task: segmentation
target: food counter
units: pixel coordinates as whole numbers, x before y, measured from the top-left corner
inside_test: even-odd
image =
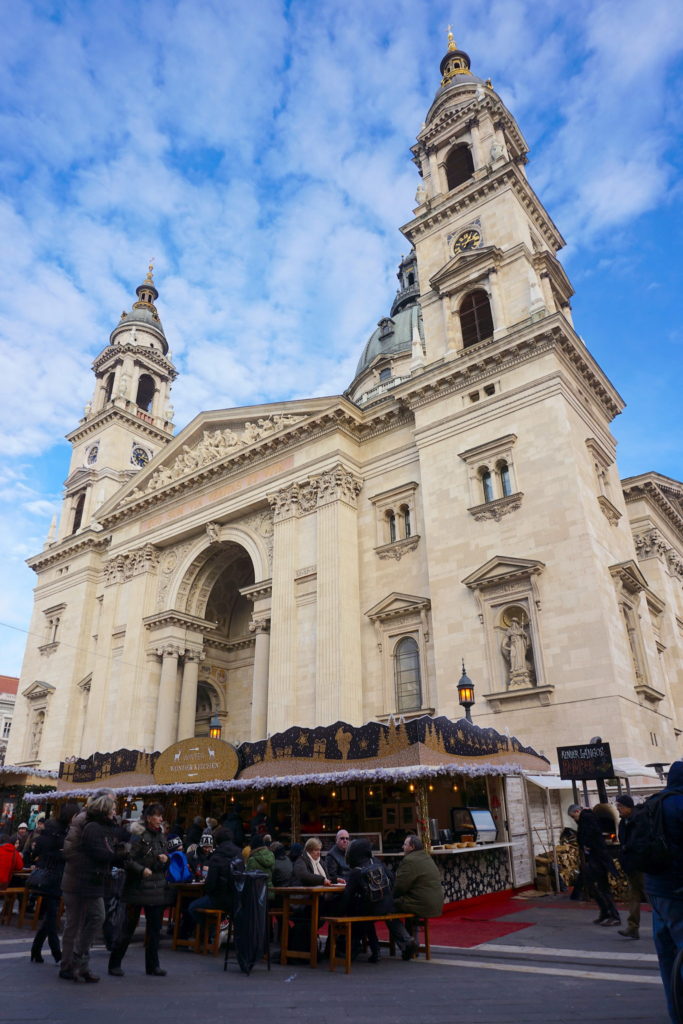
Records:
[[[431,852],[442,876],[446,903],[452,902],[500,891],[512,887],[512,882],[509,859],[509,850],[513,844],[507,841],[451,848],[441,847],[432,848]],[[394,866],[393,860],[405,855],[401,853],[384,853],[380,856]]]

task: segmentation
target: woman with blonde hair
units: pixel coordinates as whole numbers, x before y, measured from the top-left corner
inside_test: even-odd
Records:
[[[294,880],[295,884],[307,886],[334,885],[327,876],[321,861],[322,844],[319,839],[312,837],[306,841],[303,852],[294,865]]]

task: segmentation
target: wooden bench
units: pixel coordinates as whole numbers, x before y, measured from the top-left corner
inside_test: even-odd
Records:
[[[197,928],[195,951],[204,954],[212,952],[215,957],[220,952],[221,929],[221,922],[226,915],[224,911],[219,909],[201,908],[196,912],[203,915],[203,919]],[[212,924],[214,932],[214,936],[212,942],[210,939]]]
[[[413,916],[412,914],[396,912],[382,915],[366,916],[346,916],[324,917],[329,927],[329,970],[333,972],[336,968],[337,955],[336,950],[337,938],[343,934],[345,938],[345,973],[349,974],[351,970],[351,944],[352,927],[355,923],[397,920],[405,921]]]
[[[17,912],[17,918],[23,920],[28,893],[25,887],[9,887],[0,891],[0,897],[2,897],[2,908],[0,911],[0,924],[9,925],[12,919],[15,901],[19,900],[19,906]]]

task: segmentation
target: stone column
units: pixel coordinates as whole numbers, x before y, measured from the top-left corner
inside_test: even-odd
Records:
[[[468,124],[471,137],[473,162],[475,170],[482,168],[486,162],[482,154],[481,139],[479,127],[479,122],[478,118],[472,118]]]
[[[490,270],[488,279],[491,308],[494,324],[494,331],[493,338],[497,339],[503,336],[506,332],[505,315],[497,275],[497,270],[495,267]]]
[[[161,752],[176,741],[176,718],[175,709],[178,661],[180,650],[176,644],[168,644],[156,650],[157,654],[162,657],[162,662],[154,742],[154,749]]]
[[[179,713],[177,739],[179,741],[196,736],[195,735],[197,692],[199,663],[205,657],[201,651],[187,650],[184,657],[184,662]]]
[[[318,583],[316,675],[316,724],[327,725],[341,719],[360,725],[362,718],[362,699],[359,612],[358,548],[357,541],[357,496],[363,483],[342,465],[338,466],[318,478],[317,547],[317,579]]]
[[[274,513],[274,530],[273,541],[270,664],[267,700],[267,734],[281,731],[292,725],[295,708],[295,691],[297,667],[297,613],[294,595],[294,580],[297,552],[297,516],[300,486],[295,484],[267,496]]]
[[[270,649],[269,622],[266,618],[253,619],[248,628],[255,636],[255,644],[252,691],[251,740],[256,741],[266,737],[268,724],[268,686]]]

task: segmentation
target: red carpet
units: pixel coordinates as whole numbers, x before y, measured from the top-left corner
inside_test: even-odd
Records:
[[[431,945],[470,948],[486,942],[490,942],[532,926],[535,921],[507,923],[496,919],[522,911],[532,911],[527,902],[512,900],[507,892],[476,899],[448,904],[442,917],[431,919],[430,926]],[[377,925],[378,935],[381,939],[388,938],[385,926]]]

